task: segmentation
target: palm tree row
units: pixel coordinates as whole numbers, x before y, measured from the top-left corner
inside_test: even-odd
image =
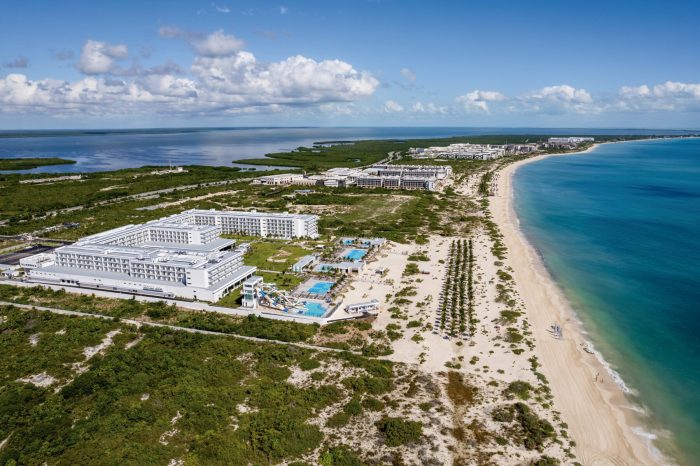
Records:
[[[473,255],[471,251],[471,240],[454,240],[451,245],[448,257],[449,262],[445,279],[441,293],[436,324],[439,320],[440,331],[445,331],[453,337],[459,334],[466,335],[468,319],[470,332],[474,326],[472,325],[473,309],[471,303],[473,299],[472,279],[473,267]]]

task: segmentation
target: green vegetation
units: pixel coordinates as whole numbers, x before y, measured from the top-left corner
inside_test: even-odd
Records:
[[[244,259],[246,265],[251,265],[263,270],[286,271],[303,256],[309,254],[310,250],[288,241],[267,240],[255,240],[246,254]]]
[[[266,464],[300,456],[318,447],[323,439],[320,430],[307,422],[316,411],[339,401],[339,390],[334,386],[306,389],[293,388],[286,381],[290,366],[308,358],[312,352],[308,350],[143,327],[139,329],[106,320],[76,318],[3,307],[0,311],[0,349],[5,356],[0,362],[0,379],[4,388],[0,393],[0,437],[9,441],[0,452],[0,464],[19,464],[64,463],[68,464],[167,463],[170,459],[186,455],[197,464]],[[114,331],[113,344],[85,364],[87,371],[75,372],[71,366],[84,360],[83,348],[99,344],[108,331]],[[18,381],[22,377],[45,372],[59,381],[45,388]],[[28,343],[30,335],[38,335],[36,347]],[[53,388],[62,383],[68,384],[56,393]],[[236,408],[242,404],[250,407],[244,412]],[[128,350],[126,343],[139,341]]]
[[[185,172],[166,175],[153,175],[149,173],[158,167],[150,167],[84,174],[80,181],[63,181],[54,183],[20,184],[20,180],[46,178],[46,174],[34,175],[0,174],[0,203],[3,207],[0,217],[10,221],[10,227],[16,224],[24,229],[3,228],[3,234],[26,230],[27,226],[18,223],[56,210],[79,206],[94,207],[102,203],[125,202],[129,196],[176,187],[177,191],[162,194],[175,200],[186,191],[190,195],[211,193],[212,191],[230,189],[224,185],[205,188],[204,183],[227,183],[259,175],[265,172],[245,172],[233,167],[188,166]],[[61,216],[53,219],[51,225],[64,221],[79,222],[85,219],[73,211],[72,215]],[[154,204],[152,199],[130,204],[131,209],[145,205]],[[162,216],[164,211],[156,210],[149,213]],[[124,213],[112,212],[112,216]],[[142,212],[143,216],[150,212]],[[121,221],[129,222],[128,218]]]
[[[351,144],[340,144],[327,147],[316,147],[308,148],[302,147],[290,152],[275,153],[267,154],[265,158],[237,160],[238,163],[257,165],[279,165],[302,168],[308,171],[314,171],[337,167],[343,167],[362,166],[378,162],[387,157],[388,152],[406,150],[410,147],[407,143],[399,141],[359,141]]]
[[[415,421],[408,421],[400,418],[392,417],[384,417],[376,423],[376,428],[383,434],[386,445],[394,447],[418,442],[422,436],[422,423]]]
[[[254,315],[244,317],[223,315],[209,312],[177,309],[162,302],[143,302],[132,299],[127,300],[106,298],[68,293],[62,290],[56,291],[39,286],[26,288],[0,284],[0,300],[24,304],[39,305],[104,315],[108,317],[137,319],[147,317],[152,320],[184,327],[290,342],[309,341],[317,332],[320,326],[261,318]]]
[[[0,158],[0,170],[26,170],[36,168],[43,166],[58,165],[71,164],[75,164],[77,161],[55,157],[47,158],[33,158],[29,157],[27,158]]]
[[[363,466],[364,463],[361,460],[351,449],[341,444],[340,446],[330,447],[323,453],[319,459],[320,466]]]
[[[534,390],[531,384],[527,382],[518,380],[511,382],[505,390],[505,394],[510,397],[515,396],[523,400],[526,400],[530,398],[530,392]]]
[[[514,405],[516,413],[517,422],[521,430],[520,435],[522,441],[525,447],[530,450],[534,449],[541,450],[547,441],[556,437],[555,431],[553,427],[547,420],[539,418],[536,414],[532,412],[528,406],[519,402]]]

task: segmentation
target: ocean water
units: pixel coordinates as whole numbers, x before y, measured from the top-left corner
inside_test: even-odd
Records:
[[[657,436],[656,446],[682,464],[700,464],[700,139],[645,141],[603,145],[588,154],[552,157],[520,167],[514,178],[515,207],[525,234],[541,255],[547,268],[565,292],[594,345],[620,376],[633,399],[648,415],[643,431]]]
[[[488,134],[674,134],[668,131],[585,129],[414,127],[319,127],[288,128],[200,128],[137,130],[110,130],[85,132],[67,131],[53,131],[47,132],[27,131],[20,137],[3,137],[15,131],[0,131],[0,158],[13,157],[58,157],[76,160],[76,164],[42,167],[23,172],[15,171],[11,173],[39,173],[90,172],[139,167],[146,165],[192,165],[231,166],[232,161],[263,156],[268,153],[292,150],[300,146],[310,146],[313,142],[335,140],[391,139],[443,137]],[[238,165],[247,168],[264,169],[267,167]]]

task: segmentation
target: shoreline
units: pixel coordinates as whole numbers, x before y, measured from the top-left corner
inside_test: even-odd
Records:
[[[670,461],[650,442],[656,437],[642,430],[644,423],[639,413],[639,408],[627,398],[628,389],[620,378],[587,339],[585,330],[575,312],[560,288],[551,276],[541,257],[520,229],[520,222],[515,210],[512,177],[519,167],[551,157],[577,155],[594,151],[602,143],[597,143],[583,151],[561,154],[545,154],[511,163],[499,170],[496,194],[490,200],[490,211],[501,232],[508,251],[508,261],[512,267],[518,291],[525,304],[525,311],[532,325],[533,335],[536,341],[536,353],[542,364],[542,370],[550,382],[556,405],[569,425],[572,437],[577,442],[576,455],[584,464],[665,464]],[[558,322],[564,332],[564,340],[553,339],[547,330],[553,322]],[[593,355],[584,351],[582,345],[590,345]],[[597,374],[603,374],[603,381],[597,381]]]

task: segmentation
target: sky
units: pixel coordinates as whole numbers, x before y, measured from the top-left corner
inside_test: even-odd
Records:
[[[0,129],[173,127],[192,126],[465,126],[639,128],[700,129],[700,1],[466,1],[354,0],[298,1],[77,1],[0,0]]]

